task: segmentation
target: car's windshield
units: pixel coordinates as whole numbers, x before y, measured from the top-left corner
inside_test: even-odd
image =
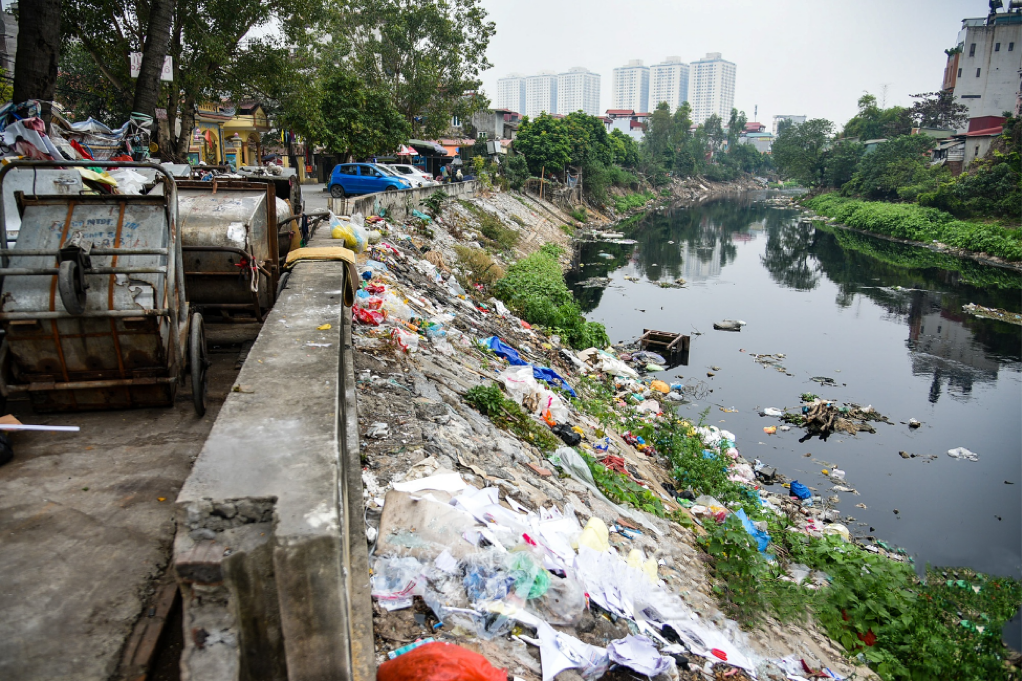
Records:
[[[398,176],[398,173],[391,168],[383,165],[374,166],[378,169],[385,175],[392,176]]]

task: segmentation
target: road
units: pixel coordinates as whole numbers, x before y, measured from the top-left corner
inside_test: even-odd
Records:
[[[207,326],[211,349],[208,407],[204,418],[195,417],[188,389],[180,390],[174,407],[74,414],[34,414],[26,400],[8,402],[9,410],[23,422],[81,426],[80,433],[19,432],[12,436],[15,459],[0,469],[0,621],[0,679],[106,681],[117,669],[123,645],[136,619],[148,608],[155,581],[166,567],[175,531],[173,503],[196,458],[239,371],[235,369],[244,328]]]

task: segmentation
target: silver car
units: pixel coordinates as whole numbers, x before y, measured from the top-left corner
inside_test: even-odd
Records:
[[[391,170],[398,176],[412,183],[412,187],[434,186],[439,184],[434,180],[424,171],[410,164],[386,164],[386,167]]]

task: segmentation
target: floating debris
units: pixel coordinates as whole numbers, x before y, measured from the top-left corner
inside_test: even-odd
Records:
[[[980,318],[991,319],[1008,323],[1022,326],[1022,313],[1012,312],[997,308],[990,308],[970,303],[963,306],[962,310]]]

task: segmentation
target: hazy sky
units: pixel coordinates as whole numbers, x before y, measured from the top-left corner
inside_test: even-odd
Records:
[[[759,107],[758,119],[769,126],[775,113],[827,118],[840,125],[856,113],[856,100],[867,90],[879,98],[887,85],[886,105],[910,105],[910,94],[939,90],[946,60],[943,50],[955,46],[962,18],[986,16],[988,0],[733,0],[728,3],[704,0],[480,0],[498,29],[487,51],[494,68],[483,74],[484,91],[495,100],[497,79],[515,71],[528,75],[546,69],[562,72],[581,65],[601,75],[601,111],[610,107],[612,69],[636,58],[651,66],[669,55],[678,55],[687,63],[704,57],[707,52],[717,52],[737,65],[735,107],[746,112],[751,122],[755,104]]]

